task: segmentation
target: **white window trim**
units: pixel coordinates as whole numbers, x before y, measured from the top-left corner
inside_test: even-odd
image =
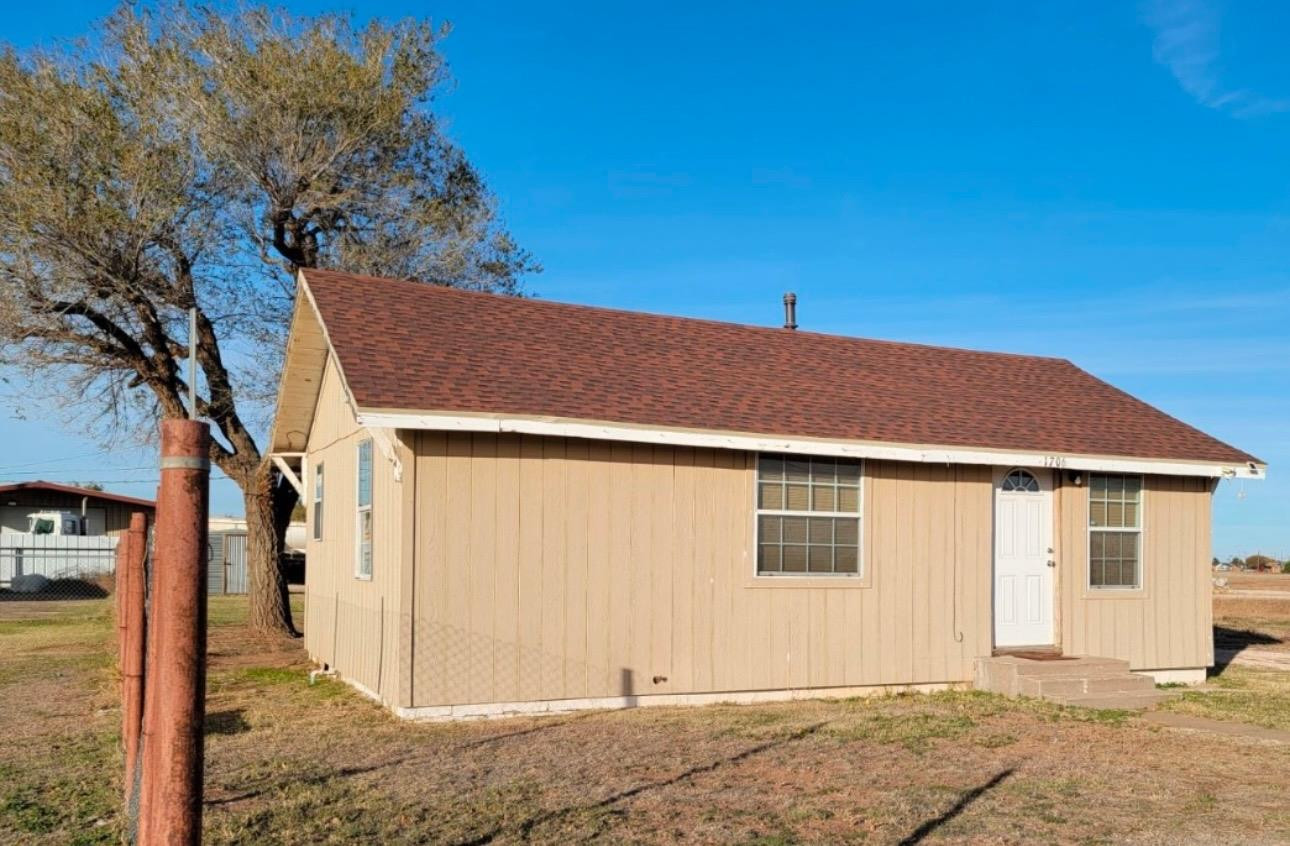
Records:
[[[323,541],[326,527],[322,518],[325,514],[324,506],[325,496],[325,485],[324,462],[317,462],[313,468],[313,481],[310,517],[311,521],[310,530],[310,538],[315,541]]]
[[[1132,595],[1136,596],[1144,594],[1146,582],[1146,503],[1147,495],[1146,476],[1142,474],[1111,472],[1094,472],[1088,474],[1085,499],[1086,507],[1084,519],[1086,532],[1085,592],[1095,598],[1101,596]],[[1138,584],[1132,587],[1118,586],[1093,586],[1091,578],[1092,557],[1091,552],[1091,538],[1094,531],[1103,532],[1134,533],[1138,535]],[[1137,528],[1119,527],[1093,527],[1091,523],[1092,483],[1092,475],[1138,476],[1140,483],[1138,509],[1138,524]]]
[[[355,447],[355,541],[354,575],[357,580],[371,581],[373,572],[362,573],[362,522],[364,513],[371,515],[373,502],[375,498],[375,448],[371,438],[365,438],[358,441]],[[371,488],[368,505],[359,505],[361,482],[361,454],[364,443],[368,445],[368,450],[371,457],[370,478]],[[375,563],[374,548],[375,528],[373,515],[372,572]]]
[[[787,455],[783,453],[769,451],[764,453],[753,453],[752,480],[752,528],[753,543],[751,559],[752,582],[758,584],[778,583],[783,584],[809,583],[813,586],[826,582],[838,585],[868,586],[869,582],[864,553],[865,460],[823,455],[817,457],[841,460],[856,460],[858,464],[857,512],[842,512],[806,511],[759,508],[760,472],[760,462],[763,455]],[[839,573],[761,573],[759,569],[760,531],[759,516],[778,516],[840,518],[857,518],[857,572],[853,574]],[[803,454],[802,458],[814,457]]]

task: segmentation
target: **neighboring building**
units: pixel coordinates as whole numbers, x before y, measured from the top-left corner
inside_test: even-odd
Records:
[[[558,304],[311,270],[301,274],[270,449],[302,490],[309,516],[306,647],[311,655],[404,716],[430,717],[674,702],[737,701],[970,683],[977,660],[1016,646],[1123,659],[1160,679],[1200,681],[1211,662],[1210,497],[1218,478],[1263,478],[1265,464],[1139,401],[1063,360],[895,343]]]
[[[247,525],[244,519],[217,515],[208,519],[208,550],[207,585],[208,595],[247,594],[248,582],[246,549]]]
[[[247,524],[244,518],[216,516],[208,519],[208,595],[247,594],[249,586],[247,563]],[[282,563],[291,582],[304,577],[304,524],[292,522],[286,532]]]
[[[0,534],[28,533],[29,529],[29,517],[36,512],[63,511],[85,516],[86,534],[92,536],[100,535],[117,536],[128,530],[131,514],[135,512],[143,512],[152,520],[155,509],[155,501],[65,484],[41,481],[0,484]]]
[[[103,491],[44,481],[34,481],[0,485],[0,591],[19,590],[22,576],[37,576],[54,580],[95,580],[111,575],[115,564],[116,539],[128,530],[131,514],[141,511],[151,521],[156,508],[153,501]],[[67,591],[66,584],[55,586],[60,590]]]

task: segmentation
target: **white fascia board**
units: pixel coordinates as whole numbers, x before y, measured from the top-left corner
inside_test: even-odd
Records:
[[[989,449],[911,445],[857,441],[845,441],[656,428],[544,418],[478,415],[451,415],[358,410],[357,418],[360,426],[396,429],[509,433],[725,449],[754,452],[774,452],[944,464],[1044,467],[1078,470],[1220,478],[1265,478],[1267,466],[1251,463],[1230,465],[1213,462],[1194,462],[1123,457],[1043,453]]]

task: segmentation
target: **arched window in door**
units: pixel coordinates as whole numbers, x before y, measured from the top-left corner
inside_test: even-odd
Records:
[[[1002,492],[1014,492],[1037,493],[1042,491],[1036,478],[1029,472],[1023,469],[1013,469],[1004,478],[1001,488]]]

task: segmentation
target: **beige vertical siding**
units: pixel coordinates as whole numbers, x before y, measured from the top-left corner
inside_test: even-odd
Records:
[[[373,444],[373,574],[371,580],[356,579],[356,445],[369,434],[358,425],[347,401],[334,362],[329,360],[324,371],[316,413],[308,440],[305,486],[309,538],[306,549],[306,648],[309,654],[392,703],[399,698],[399,664],[401,637],[400,604],[403,563],[403,485],[395,481],[393,466]],[[324,467],[324,540],[313,541],[313,470],[321,462]]]
[[[1144,478],[1144,510],[1142,534],[1143,588],[1140,592],[1097,592],[1087,589],[1088,568],[1087,487],[1064,484],[1057,489],[1059,532],[1060,592],[1059,617],[1062,644],[1065,652],[1127,659],[1133,669],[1195,668],[1213,663],[1211,584],[1211,488],[1207,479],[1157,476]]]
[[[993,468],[870,461],[865,466],[863,528],[864,586],[821,587],[752,579],[755,456],[739,452],[512,435],[401,432],[402,483],[377,444],[374,453],[375,574],[370,582],[355,579],[355,446],[366,434],[354,421],[334,366],[328,363],[307,457],[326,466],[326,538],[308,545],[306,645],[311,655],[401,707],[638,695],[967,681],[976,657],[990,654],[992,639]],[[1206,480],[1148,476],[1144,509],[1144,591],[1128,595],[1095,594],[1087,589],[1087,488],[1059,482],[1054,497],[1058,561],[1057,627],[1065,652],[1123,657],[1139,670],[1205,666],[1212,662],[1210,591],[1210,489]]]
[[[863,544],[869,587],[752,587],[754,456],[738,452],[507,435],[425,433],[406,435],[415,452],[415,538],[410,705],[423,706],[647,694],[962,681],[971,678],[973,658],[989,653],[992,501],[991,468],[869,462],[866,466]],[[347,507],[335,482],[344,476],[347,451],[328,461],[329,517]],[[316,583],[310,557],[311,596],[354,595],[365,586]],[[318,444],[354,437],[335,431],[316,435]],[[352,567],[351,551],[333,569],[345,578]]]

